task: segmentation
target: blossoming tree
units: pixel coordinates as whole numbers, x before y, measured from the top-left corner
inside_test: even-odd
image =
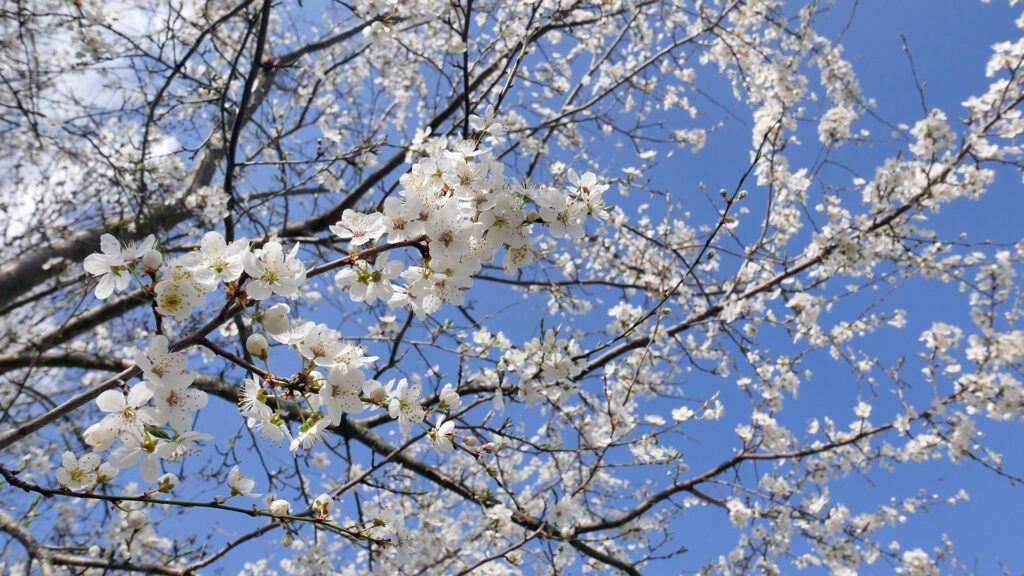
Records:
[[[915,117],[887,119],[861,88],[836,34],[818,33],[840,13],[856,26],[856,7],[776,1],[390,0],[275,2],[268,0],[175,0],[167,3],[40,0],[2,8],[3,247],[0,257],[0,460],[4,573],[304,574],[787,573],[803,567],[850,575],[864,568],[926,576],[964,565],[951,541],[901,542],[899,526],[925,511],[969,499],[968,485],[875,494],[849,479],[911,478],[931,461],[946,461],[951,480],[966,466],[981,467],[1009,490],[1015,471],[1001,459],[999,439],[1021,433],[1024,332],[1017,328],[1024,242],[989,242],[984,222],[932,223],[1019,175],[1024,36],[993,44],[984,82],[958,110],[923,108]],[[697,161],[737,126],[747,134],[739,156]],[[915,300],[948,284],[965,293],[933,306]],[[685,535],[713,530],[715,546],[699,550]],[[887,154],[863,169],[868,144]],[[1021,210],[993,202],[990,211]]]

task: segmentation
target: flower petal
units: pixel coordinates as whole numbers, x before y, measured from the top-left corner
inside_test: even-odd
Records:
[[[96,404],[102,411],[109,412],[119,412],[126,404],[125,398],[123,394],[116,390],[107,390],[100,395],[96,400]]]

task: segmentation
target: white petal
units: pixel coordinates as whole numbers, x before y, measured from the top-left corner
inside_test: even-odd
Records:
[[[246,288],[246,292],[249,297],[255,300],[264,300],[268,298],[272,295],[272,289],[267,282],[259,280],[253,280]]]
[[[106,274],[101,279],[97,285],[94,294],[96,298],[102,300],[108,298],[113,292],[115,284],[111,274]]]
[[[90,469],[98,467],[101,461],[101,459],[99,455],[95,453],[89,453],[84,455],[80,460],[79,464],[84,468]]]
[[[110,272],[111,266],[109,257],[99,254],[94,253],[87,256],[83,263],[83,268],[92,275],[102,275]]]
[[[109,390],[104,392],[96,399],[96,403],[101,410],[107,412],[119,412],[126,404],[124,395],[120,392],[116,390]]]
[[[139,407],[153,397],[153,391],[147,383],[143,382],[133,386],[130,390],[127,399],[127,403],[134,407]]]
[[[182,433],[191,430],[192,417],[190,413],[176,408],[169,416],[169,423],[177,432]]]
[[[154,454],[150,454],[143,459],[140,465],[140,471],[144,480],[148,483],[155,483],[160,475],[159,457]]]
[[[109,457],[109,462],[113,465],[121,469],[126,469],[135,465],[143,454],[143,451],[137,447],[124,446],[120,446],[112,452]]]
[[[119,256],[121,251],[121,244],[115,237],[110,234],[103,234],[101,237],[101,249],[104,254],[111,255],[115,255]]]

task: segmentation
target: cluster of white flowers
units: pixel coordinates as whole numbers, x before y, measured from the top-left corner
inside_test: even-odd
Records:
[[[413,425],[423,423],[428,415],[420,400],[421,390],[418,382],[409,383],[408,379],[392,380],[385,385],[367,377],[363,369],[377,360],[377,356],[367,356],[363,348],[342,340],[340,333],[322,324],[306,322],[285,328],[276,321],[288,313],[285,305],[277,305],[264,313],[264,324],[272,323],[275,330],[268,330],[274,339],[298,351],[304,360],[304,370],[290,381],[284,382],[279,378],[264,380],[256,376],[246,380],[240,394],[240,409],[249,426],[274,442],[287,442],[292,451],[311,448],[317,444],[328,426],[341,424],[341,414],[358,414],[368,407],[387,408],[389,415],[397,420],[403,435],[409,435]],[[294,436],[281,410],[283,403],[302,400],[313,410],[303,421]],[[454,432],[454,422],[443,422],[443,417],[430,432],[431,443],[443,451],[450,451]],[[458,394],[449,383],[440,393],[437,409],[453,410],[462,404]],[[255,356],[266,359],[267,340],[259,334],[252,334],[246,345]],[[319,369],[327,368],[326,377]]]
[[[498,368],[519,374],[518,395],[530,406],[543,395],[559,403],[567,398],[577,388],[574,379],[585,369],[585,363],[576,359],[580,356],[581,348],[575,339],[559,337],[554,330],[548,329],[542,338],[535,338],[529,341],[520,349],[511,349],[505,352],[498,363]]]
[[[510,273],[533,261],[536,238],[531,236],[534,223],[543,222],[555,237],[582,237],[585,216],[608,219],[602,195],[608,187],[591,171],[580,175],[569,169],[567,189],[540,186],[505,178],[501,162],[476,140],[425,139],[420,158],[401,179],[401,195],[386,199],[382,212],[362,213],[347,209],[330,231],[350,243],[354,250],[374,245],[386,235],[389,242],[426,240],[427,250],[419,266],[408,266],[381,253],[371,262],[356,257],[334,279],[357,302],[385,301],[392,307],[408,307],[420,317],[437,311],[443,302],[461,304],[475,274],[504,248],[503,267]],[[393,380],[385,386],[367,377],[362,369],[376,360],[323,324],[289,321],[287,304],[275,304],[258,316],[270,337],[302,354],[303,370],[289,381],[275,376],[247,378],[240,394],[240,407],[249,427],[275,442],[287,442],[292,451],[315,446],[328,426],[340,424],[342,413],[357,414],[370,405],[385,408],[406,436],[415,424],[423,424],[433,446],[443,453],[453,450],[454,422],[441,416],[432,427],[426,421],[419,381]],[[306,279],[306,268],[297,255],[298,243],[289,252],[273,239],[254,249],[245,237],[228,244],[219,232],[207,232],[198,249],[165,262],[151,235],[139,246],[121,246],[112,235],[102,236],[102,253],[86,258],[86,271],[101,277],[95,293],[100,299],[126,287],[137,268],[153,279],[149,288],[157,313],[183,321],[205,303],[206,296],[219,282],[234,283],[246,273],[245,295],[254,300],[296,296]],[[147,380],[133,386],[127,397],[111,390],[99,397],[99,408],[112,414],[87,432],[91,446],[104,451],[118,436],[124,444],[112,453],[109,465],[120,469],[142,460],[143,478],[153,483],[159,474],[161,458],[177,459],[191,449],[193,441],[210,437],[191,430],[192,412],[206,404],[206,394],[189,388],[193,378],[185,373],[186,356],[169,352],[167,338],[157,335],[146,354],[138,353],[136,359]],[[531,403],[542,388],[532,384],[536,379],[559,385],[555,395],[563,396],[573,388],[566,382],[583,370],[571,357],[579,353],[579,346],[548,331],[543,341],[530,342],[519,354],[501,361],[521,375],[520,393]],[[76,461],[72,454],[60,477],[77,488],[109,476],[110,467],[97,476],[98,462],[88,456]],[[311,411],[293,435],[282,411],[282,401],[303,399]],[[489,107],[484,117],[474,116],[470,122],[480,135],[502,136],[505,128]],[[256,357],[268,363],[269,343],[259,333],[249,336],[245,348]],[[461,403],[450,385],[444,388],[438,409],[452,410]],[[234,485],[235,493],[248,493]]]
[[[381,509],[376,519],[383,527],[387,536],[390,540],[391,546],[399,563],[408,563],[411,558],[410,554],[419,547],[419,536],[416,531],[406,527],[404,515],[390,509]]]
[[[197,449],[195,442],[212,438],[212,436],[192,430],[193,413],[207,404],[207,393],[190,387],[195,377],[186,371],[188,362],[186,354],[170,352],[166,336],[156,335],[146,351],[135,350],[135,362],[143,372],[144,380],[132,386],[126,395],[117,390],[107,390],[97,398],[96,405],[108,415],[85,430],[85,441],[95,451],[76,459],[72,452],[65,453],[62,459],[64,467],[57,470],[58,481],[71,490],[90,489],[113,478],[118,470],[132,467],[141,461],[140,470],[145,481],[160,484],[159,489],[171,489],[178,483],[160,475],[160,460],[176,461]],[[121,444],[110,453],[108,461],[101,464],[99,453],[108,449],[118,440]]]
[[[165,262],[161,254],[152,248],[156,240],[151,235],[137,248],[131,242],[122,248],[113,236],[105,233],[101,239],[102,253],[89,255],[85,261],[85,271],[101,277],[94,294],[102,300],[116,290],[123,290],[129,283],[139,263],[154,280],[153,291],[157,312],[180,321],[187,319],[196,307],[204,305],[207,293],[216,288],[218,282],[236,282],[244,270],[250,279],[246,287],[248,296],[255,300],[264,300],[275,294],[285,297],[294,297],[306,278],[306,271],[302,262],[297,258],[298,244],[286,255],[280,242],[270,241],[250,252],[248,240],[243,238],[228,244],[220,233],[213,231],[205,233],[198,249]]]
[[[569,169],[569,186],[566,190],[518,182],[503,175],[503,165],[488,148],[471,139],[449,142],[447,138],[433,138],[424,143],[423,155],[401,179],[401,195],[385,199],[382,212],[366,214],[347,209],[330,231],[358,248],[384,237],[393,243],[425,237],[429,252],[420,265],[407,267],[381,254],[373,264],[361,261],[335,275],[338,287],[348,290],[353,302],[384,300],[392,307],[408,307],[421,318],[438,310],[444,301],[459,306],[464,302],[463,290],[472,286],[472,277],[504,247],[503,267],[510,274],[535,260],[533,224],[541,220],[555,237],[571,236],[578,239],[584,235],[583,222],[588,215],[607,220],[608,216],[602,196],[607,187],[592,171],[580,175]],[[471,123],[482,133],[501,134],[504,128],[489,108],[484,118],[475,116]],[[404,284],[395,283],[400,277]]]

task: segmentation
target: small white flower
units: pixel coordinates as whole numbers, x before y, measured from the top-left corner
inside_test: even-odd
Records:
[[[86,257],[83,263],[84,269],[89,273],[100,278],[94,293],[97,299],[104,299],[110,296],[115,290],[120,291],[125,289],[131,281],[130,267],[143,258],[146,253],[150,251],[155,243],[155,237],[151,235],[147,236],[137,248],[133,241],[122,247],[115,237],[109,234],[102,234],[101,239],[101,253],[93,253]]]
[[[152,407],[141,407],[152,398],[153,392],[146,382],[140,382],[131,388],[127,397],[118,390],[108,390],[102,393],[96,400],[96,404],[102,411],[110,413],[101,421],[101,425],[118,433],[124,442],[129,443],[141,438],[147,425],[154,426],[163,424],[167,420],[161,419],[160,413]]]
[[[469,121],[470,125],[475,131],[489,133],[495,136],[502,136],[505,132],[503,124],[496,119],[493,106],[489,105],[485,111],[485,115],[482,119],[479,115],[469,115]]]
[[[439,452],[451,452],[453,449],[452,439],[454,438],[454,430],[455,424],[453,420],[445,421],[443,414],[439,418],[434,428],[429,432],[429,436],[432,446]]]
[[[319,392],[319,396],[321,403],[326,409],[330,422],[336,426],[340,423],[342,409],[345,413],[354,414],[361,412],[364,406],[359,396],[359,392],[366,378],[364,373],[357,369],[350,369],[343,366],[338,366],[330,369],[327,379],[322,385]]]
[[[243,387],[239,395],[239,406],[243,417],[268,420],[274,412],[264,401],[266,398],[262,390],[262,385],[258,376],[254,375],[253,378],[244,380]]]
[[[241,474],[237,465],[230,470],[228,477],[228,485],[231,489],[231,496],[238,495],[253,497],[258,497],[262,495],[251,493],[255,486],[254,480]]]
[[[154,336],[145,352],[135,348],[134,359],[136,363],[143,372],[145,379],[157,387],[167,386],[175,388],[183,388],[188,386],[194,381],[194,376],[186,372],[188,361],[187,354],[170,352],[168,338],[162,334]]]
[[[348,289],[351,301],[372,303],[378,299],[386,302],[391,299],[394,292],[392,281],[400,276],[404,268],[402,263],[398,261],[388,261],[387,254],[381,254],[372,265],[362,259],[350,267],[342,270],[335,275],[335,282],[339,288]]]
[[[332,497],[326,493],[318,496],[312,506],[315,515],[320,518],[329,518],[334,506],[334,501]]]
[[[372,400],[377,403],[383,403],[387,398],[387,389],[379,382],[375,380],[367,380],[363,386],[364,395],[368,396]]]
[[[558,501],[549,511],[548,518],[550,523],[556,527],[564,536],[571,531],[579,512],[579,509],[575,502],[575,498],[567,496]]]
[[[246,239],[239,239],[228,245],[220,232],[211,231],[206,233],[200,242],[199,257],[201,264],[214,273],[218,279],[224,282],[230,282],[236,280],[241,274],[243,270],[242,257],[247,251],[249,243]]]
[[[162,280],[154,288],[156,296],[156,311],[161,315],[174,317],[179,322],[188,318],[194,308],[202,304],[203,298],[196,292],[191,282],[186,281]]]
[[[444,409],[453,410],[459,407],[461,404],[460,396],[453,388],[452,384],[449,383],[444,385],[439,395],[438,409]]]
[[[87,428],[83,435],[85,442],[96,451],[103,451],[109,448],[117,437],[117,431],[102,422],[94,424]]]
[[[70,490],[80,490],[92,486],[96,481],[96,473],[101,461],[100,455],[93,453],[84,454],[79,460],[71,451],[65,451],[62,456],[62,462],[63,466],[57,469],[55,475],[60,484]]]
[[[142,264],[151,270],[155,270],[159,269],[163,262],[163,256],[159,251],[151,249],[142,256]]]
[[[726,505],[729,512],[729,519],[732,524],[737,527],[745,525],[748,520],[754,515],[753,511],[741,501],[735,498],[727,500]]]
[[[424,410],[419,401],[420,386],[417,382],[410,386],[404,377],[399,382],[389,402],[388,410],[390,417],[398,419],[399,425],[403,435],[409,435],[412,424],[423,422],[425,415]],[[389,388],[394,381],[388,383]]]
[[[213,439],[213,435],[192,431],[188,431],[183,433],[180,433],[170,440],[162,442],[156,448],[155,453],[161,458],[172,461],[176,461],[189,454],[196,453],[200,450],[193,445],[196,441]]]
[[[300,285],[306,281],[306,271],[301,261],[297,257],[299,243],[285,256],[281,243],[270,241],[254,252],[245,252],[242,259],[244,271],[252,278],[246,287],[246,292],[253,300],[264,300],[275,294],[285,297],[293,297],[298,291]]]
[[[347,208],[342,215],[342,219],[335,224],[329,227],[330,231],[343,239],[349,239],[352,246],[360,246],[377,240],[385,233],[387,228],[384,215],[378,212],[367,214],[361,213]]]
[[[116,476],[119,470],[109,462],[103,462],[98,468],[96,474],[96,483],[101,484],[109,482]]]
[[[938,576],[939,572],[938,568],[925,551],[919,548],[915,548],[904,552],[902,556],[902,566],[896,569],[896,572],[908,576]]]
[[[166,387],[159,387],[154,394],[154,401],[160,420],[168,422],[178,433],[190,432],[192,423],[192,413],[204,407],[208,401],[207,393],[197,389]]]
[[[335,330],[329,328],[324,324],[307,323],[303,328],[305,335],[298,344],[298,348],[302,356],[314,362],[320,366],[332,366],[334,357],[342,350],[343,346],[340,333]]]
[[[304,450],[310,449],[323,440],[323,433],[330,424],[330,420],[322,418],[314,422],[309,420],[299,428],[299,432],[291,442],[290,447],[291,451],[295,451],[300,447]]]
[[[140,462],[139,469],[144,481],[155,484],[160,474],[160,457],[156,450],[157,448],[156,441],[150,438],[141,438],[131,442],[126,442],[110,453],[110,463],[121,469],[128,469]]]

